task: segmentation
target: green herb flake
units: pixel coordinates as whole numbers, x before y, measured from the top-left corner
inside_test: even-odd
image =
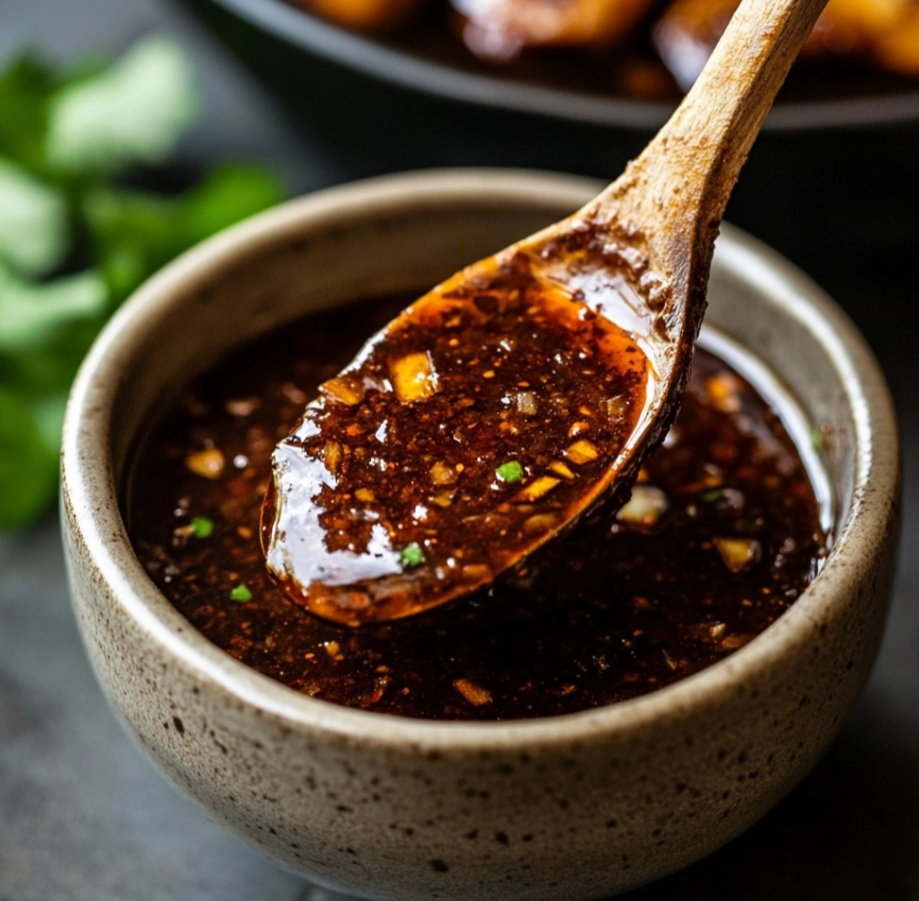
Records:
[[[425,558],[424,552],[418,544],[413,542],[400,551],[399,560],[403,568],[413,568],[419,566],[424,562]]]
[[[810,433],[810,442],[813,449],[818,452],[824,450],[825,442],[823,431],[818,428],[813,428]]]
[[[520,463],[516,461],[510,461],[503,464],[497,468],[496,473],[499,479],[509,484],[515,483],[521,480],[523,476],[523,469]]]
[[[251,601],[253,597],[252,593],[244,583],[240,583],[231,590],[229,594],[229,597],[233,602],[244,603]]]
[[[214,530],[214,525],[213,521],[206,517],[200,516],[196,516],[191,519],[190,526],[191,532],[196,538],[205,539],[211,536]]]
[[[701,495],[701,500],[706,503],[714,503],[723,497],[723,491],[719,488],[715,488],[704,491]]]

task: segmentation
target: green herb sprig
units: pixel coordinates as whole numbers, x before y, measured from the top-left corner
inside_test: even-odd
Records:
[[[92,340],[117,306],[147,277],[179,253],[208,236],[283,199],[279,180],[259,167],[220,164],[183,195],[162,195],[125,186],[137,168],[165,164],[199,107],[190,61],[174,42],[155,36],[135,45],[124,57],[107,65],[85,65],[59,72],[28,55],[0,70],[0,432],[0,532],[26,528],[45,511],[56,495],[61,423],[70,383]]]

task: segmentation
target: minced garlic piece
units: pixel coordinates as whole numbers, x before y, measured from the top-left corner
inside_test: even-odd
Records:
[[[549,476],[541,476],[525,487],[517,494],[516,500],[531,501],[535,500],[546,494],[558,485],[560,480]]]
[[[190,454],[185,461],[187,469],[199,476],[210,479],[218,479],[222,474],[225,467],[225,459],[223,454],[219,449],[211,448]]]
[[[595,445],[589,441],[584,439],[574,442],[565,452],[565,456],[572,462],[578,465],[586,463],[597,459],[599,453]]]
[[[714,538],[714,544],[727,568],[733,573],[738,573],[750,568],[758,562],[761,556],[761,546],[758,540],[747,538]]]
[[[574,479],[576,476],[574,472],[562,461],[554,461],[549,465],[549,469],[556,474],[561,476],[566,479]]]
[[[432,364],[430,354],[426,352],[416,352],[389,362],[390,375],[395,393],[402,403],[409,403],[431,397],[438,390],[437,377]]]
[[[434,463],[429,472],[432,482],[436,485],[449,485],[456,481],[457,475],[456,470],[439,461]]]
[[[355,378],[348,376],[338,376],[327,381],[319,387],[320,392],[334,399],[351,406],[357,405],[363,399],[365,392],[363,384]]]
[[[492,702],[492,695],[488,690],[481,687],[466,679],[456,679],[453,684],[457,691],[470,703],[475,706],[480,706]]]

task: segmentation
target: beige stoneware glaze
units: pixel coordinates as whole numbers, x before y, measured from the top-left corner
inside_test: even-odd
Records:
[[[544,174],[470,171],[396,176],[328,191],[294,202],[237,227],[189,253],[146,284],[115,318],[90,354],[74,388],[64,432],[63,513],[71,588],[82,635],[100,681],[125,726],[164,774],[233,832],[321,884],[370,898],[535,901],[600,898],[662,876],[710,852],[748,827],[804,776],[826,749],[864,685],[880,642],[892,581],[899,489],[897,430],[888,393],[872,355],[847,319],[813,284],[776,255],[741,233],[726,228],[715,252],[707,322],[751,349],[790,385],[808,417],[825,435],[824,455],[836,496],[836,546],[815,582],[777,623],[727,660],[657,693],[606,708],[542,720],[483,724],[423,722],[342,708],[298,694],[250,670],[209,644],[165,601],[133,554],[119,511],[120,491],[130,452],[170,396],[192,376],[241,342],[306,312],[369,294],[429,286],[463,266],[573,211],[597,191],[594,182]]]

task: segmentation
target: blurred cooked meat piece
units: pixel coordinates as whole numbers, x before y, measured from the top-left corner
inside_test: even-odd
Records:
[[[308,10],[348,28],[363,31],[372,31],[385,30],[403,23],[413,12],[424,4],[427,0],[296,0],[299,4]]]
[[[652,40],[661,58],[683,90],[687,91],[695,81],[731,17],[739,4],[739,0],[675,0],[665,11],[652,30]]]
[[[848,30],[854,43],[864,49],[865,54],[870,60],[888,70],[909,76],[919,76],[919,4],[914,0],[832,0],[828,8],[833,14],[833,23],[838,31],[844,25]]]
[[[562,47],[577,46],[593,48],[608,46],[628,34],[652,5],[655,0],[450,0],[462,17],[462,36],[469,49],[481,57],[496,59],[510,59],[527,47]]]
[[[897,26],[890,29],[880,36],[874,47],[874,53],[879,63],[887,69],[909,76],[919,77],[919,4],[911,3],[909,9],[904,11]]]
[[[802,59],[837,56],[847,56],[907,75],[919,75],[919,4],[914,0],[830,0],[801,54]],[[698,75],[738,5],[740,0],[676,0],[667,9],[652,30],[652,40],[662,59],[683,89],[687,91]]]

